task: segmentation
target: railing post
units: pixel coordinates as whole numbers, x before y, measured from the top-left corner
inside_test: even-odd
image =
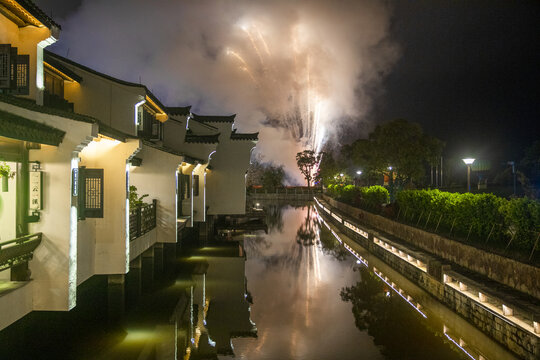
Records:
[[[157,225],[157,199],[153,199],[153,207],[154,205],[153,212],[153,227],[155,228]]]
[[[136,212],[136,225],[137,223],[136,230],[136,237],[138,237],[141,235],[142,219],[142,207],[141,205],[137,205]]]

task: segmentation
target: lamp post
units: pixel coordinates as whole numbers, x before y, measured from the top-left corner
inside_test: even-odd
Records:
[[[467,166],[467,187],[469,193],[470,191],[470,179],[471,165],[474,163],[475,159],[473,158],[464,158],[463,161]]]
[[[390,199],[390,203],[392,203],[394,199],[394,189],[393,172],[393,168],[392,166],[388,166],[389,174],[389,187],[390,191],[389,192]]]
[[[513,195],[516,196],[516,179],[515,162],[513,161],[508,161],[507,164],[511,166],[512,166],[513,182]]]
[[[362,171],[361,170],[357,170],[356,172],[357,176],[355,180],[356,180],[355,183],[356,181],[355,185],[358,186],[360,182],[359,180],[360,176],[362,173]]]

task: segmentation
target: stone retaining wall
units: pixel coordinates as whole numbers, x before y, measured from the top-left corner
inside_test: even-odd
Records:
[[[421,259],[427,263],[428,272],[423,271],[373,242],[375,236],[394,246],[400,246],[387,239],[383,235],[372,229],[364,228],[369,234],[368,239],[355,232],[325,213],[321,212],[325,217],[329,221],[343,234],[357,242],[383,261],[457,313],[488,335],[522,358],[532,360],[540,358],[540,342],[539,337],[511,324],[479,304],[464,294],[449,286],[445,285],[441,274],[445,271],[449,271],[449,266],[442,265],[428,254],[424,254]],[[348,216],[357,218],[359,214],[354,212],[352,207],[348,209],[340,209],[347,212]],[[407,251],[413,254],[414,251]],[[328,201],[333,206],[334,204]]]
[[[517,290],[530,295],[540,300],[540,268],[525,264],[496,254],[490,253],[462,243],[400,223],[385,218],[337,201],[323,194],[324,200],[334,207],[363,223],[371,227],[382,230],[387,233],[397,237],[421,249],[483,275],[493,280],[511,287]]]

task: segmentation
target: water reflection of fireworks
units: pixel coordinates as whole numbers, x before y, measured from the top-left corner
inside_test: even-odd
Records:
[[[276,105],[273,109],[262,109],[266,116],[268,125],[287,129],[295,140],[318,153],[323,143],[325,132],[321,122],[328,101],[322,92],[323,84],[317,76],[313,76],[313,61],[314,55],[310,47],[301,36],[302,27],[298,24],[291,29],[291,37],[289,43],[281,44],[280,51],[272,51],[260,28],[254,24],[243,25],[241,27],[250,45],[245,47],[244,57],[239,50],[227,49],[226,53],[237,63],[239,69],[244,72],[255,86],[255,91],[258,96],[270,97],[270,102]],[[292,64],[291,68],[292,84],[286,84],[287,88],[278,80],[283,77],[282,71],[273,64],[280,61],[276,58],[283,57],[284,51],[292,55]]]

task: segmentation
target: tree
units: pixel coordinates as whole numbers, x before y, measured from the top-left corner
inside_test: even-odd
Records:
[[[369,135],[368,139],[360,139],[351,144],[344,155],[350,157],[355,164],[363,169],[364,173],[371,176],[391,175],[387,167],[392,166],[391,172],[396,176],[397,185],[400,186],[406,183],[421,182],[425,175],[426,164],[433,164],[440,156],[444,143],[433,137],[424,134],[419,124],[409,122],[401,118],[378,126]]]
[[[308,189],[310,188],[311,182],[314,177],[314,170],[313,172],[315,166],[318,162],[320,157],[315,155],[315,152],[311,150],[305,150],[296,154],[296,159],[297,165],[300,171],[306,180],[307,182]]]
[[[262,176],[262,184],[264,188],[271,191],[275,191],[277,187],[282,186],[285,176],[285,172],[283,166],[278,166],[268,165],[264,170]]]
[[[335,175],[339,172],[339,168],[337,163],[333,157],[331,153],[321,152],[319,156],[320,160],[319,166],[317,172],[316,178],[320,181],[327,186],[329,184],[333,181]]]
[[[247,187],[262,185],[266,189],[273,191],[278,187],[282,186],[285,179],[285,172],[283,166],[276,166],[268,163],[264,163],[259,159],[255,159],[250,165],[248,170],[246,183]]]

